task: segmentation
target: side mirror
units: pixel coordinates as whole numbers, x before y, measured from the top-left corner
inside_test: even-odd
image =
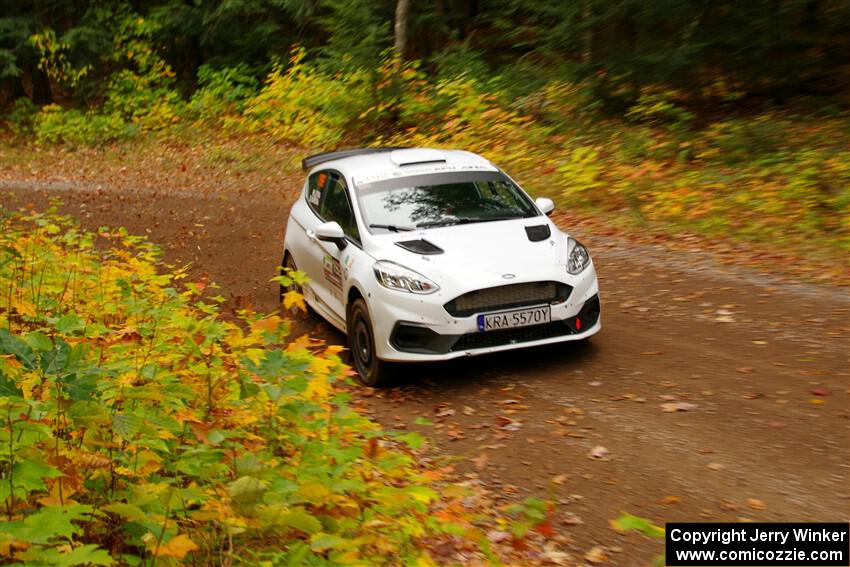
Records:
[[[322,224],[318,226],[315,232],[317,240],[334,243],[342,251],[347,245],[344,232],[341,226],[336,221],[330,221]]]
[[[555,209],[555,205],[552,199],[543,197],[535,199],[535,204],[539,210],[543,213],[548,216]]]

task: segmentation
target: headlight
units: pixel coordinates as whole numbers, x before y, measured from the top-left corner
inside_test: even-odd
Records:
[[[378,282],[385,287],[417,294],[429,294],[438,290],[439,286],[432,281],[420,274],[414,271],[389,261],[377,261],[373,267],[375,276]]]
[[[586,248],[580,243],[572,238],[568,238],[568,249],[567,270],[571,275],[576,275],[582,272],[590,263],[590,256]]]

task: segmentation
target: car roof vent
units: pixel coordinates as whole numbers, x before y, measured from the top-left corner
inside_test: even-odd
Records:
[[[399,149],[390,152],[390,159],[397,167],[432,163],[445,163],[447,158],[446,153],[442,151],[433,149],[423,149],[418,148],[414,149]]]
[[[528,239],[532,242],[537,242],[548,239],[551,234],[549,226],[545,224],[542,225],[526,226],[525,229]]]
[[[428,255],[435,255],[444,253],[444,250],[430,242],[423,239],[395,242],[396,245],[404,249],[417,254]]]

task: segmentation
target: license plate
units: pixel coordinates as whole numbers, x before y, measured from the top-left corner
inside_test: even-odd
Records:
[[[529,308],[478,315],[477,320],[479,331],[483,332],[528,326],[546,323],[550,322],[550,306],[539,306],[537,307]]]

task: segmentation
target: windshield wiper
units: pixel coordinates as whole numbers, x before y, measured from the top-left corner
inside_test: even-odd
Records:
[[[479,219],[467,218],[458,218],[454,219],[448,219],[440,221],[434,221],[419,223],[415,224],[417,228],[421,228],[436,227],[456,225],[464,224],[468,224],[472,223],[479,222]]]
[[[491,222],[509,220],[513,220],[521,218],[527,218],[522,216],[503,216],[499,217],[493,217],[478,219],[478,222]]]
[[[473,218],[464,217],[453,219],[449,219],[441,221],[435,221],[419,223],[415,226],[418,228],[422,228],[446,226],[466,224],[511,220],[524,217],[516,216],[503,216],[501,217],[495,217]]]
[[[394,225],[388,224],[370,224],[368,228],[373,228],[384,229],[393,232],[411,231],[414,230],[414,227],[402,227]]]

